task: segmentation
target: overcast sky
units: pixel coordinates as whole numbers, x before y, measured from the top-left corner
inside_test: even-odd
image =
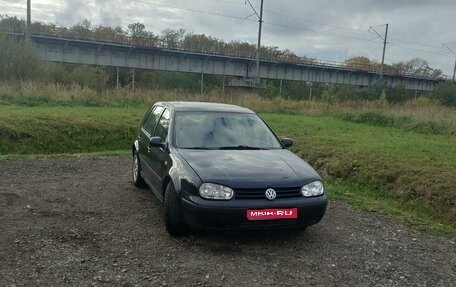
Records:
[[[383,36],[386,22],[390,24],[386,57],[387,64],[419,57],[427,60],[431,67],[442,69],[445,74],[453,74],[455,56],[441,46],[444,42],[456,53],[456,0],[347,0],[341,1],[331,0],[264,0],[264,21],[262,43],[292,50],[300,56],[316,57],[327,60],[342,61],[353,56],[365,56],[376,60],[381,60],[382,40],[372,31],[368,32],[370,25]],[[245,18],[254,12],[245,0],[200,0],[196,1],[172,0],[167,1],[159,0],[32,0],[32,21],[51,22],[69,26],[86,19],[96,24],[126,27],[129,23],[143,22],[148,30],[158,33],[165,28],[183,28],[189,32],[209,35],[229,41],[234,40],[246,41],[256,43],[258,28],[258,21],[255,15]],[[25,18],[26,0],[0,0],[0,13]],[[253,6],[259,11],[260,0],[250,0]]]

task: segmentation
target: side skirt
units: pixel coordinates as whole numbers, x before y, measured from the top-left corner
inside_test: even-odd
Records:
[[[159,200],[163,203],[163,195],[153,187],[153,185],[148,181],[149,180],[145,178],[147,177],[142,176],[142,177],[146,183],[149,187],[152,192],[156,195]],[[142,172],[141,170],[141,174],[143,174]]]

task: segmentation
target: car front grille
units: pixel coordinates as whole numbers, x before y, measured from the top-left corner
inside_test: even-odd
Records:
[[[266,189],[236,189],[235,192],[235,198],[238,199],[264,199],[266,198],[265,193]],[[295,188],[274,188],[277,194],[276,199],[284,198],[301,197],[302,197],[301,188],[302,187],[297,187]]]

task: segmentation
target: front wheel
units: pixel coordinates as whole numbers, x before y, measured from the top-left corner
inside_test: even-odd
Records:
[[[141,175],[141,171],[140,166],[139,157],[136,151],[133,155],[132,170],[132,176],[134,185],[141,188],[146,187],[146,184],[144,180]]]
[[[183,236],[188,234],[188,229],[181,220],[181,214],[180,205],[172,182],[169,182],[166,188],[164,201],[165,217],[165,225],[168,233],[172,236],[178,237]]]

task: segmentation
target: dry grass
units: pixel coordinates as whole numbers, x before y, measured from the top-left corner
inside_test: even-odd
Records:
[[[13,83],[2,82],[0,86],[0,97],[5,97],[41,100],[63,103],[82,103],[88,101],[100,103],[150,103],[158,101],[179,101],[183,100],[196,101],[222,102],[242,105],[257,110],[289,110],[297,112],[332,112],[336,111],[345,112],[355,111],[362,112],[380,111],[385,114],[396,115],[405,115],[437,120],[451,118],[456,120],[456,109],[439,105],[437,101],[422,97],[400,104],[390,104],[382,100],[374,101],[349,101],[329,103],[319,102],[289,100],[277,97],[271,99],[259,97],[257,93],[239,90],[228,90],[223,96],[221,90],[213,90],[203,94],[190,92],[183,90],[144,90],[138,89],[133,93],[130,88],[109,89],[99,92],[92,89],[76,85],[66,86],[33,82]]]
[[[58,105],[85,106],[124,106],[147,105],[159,101],[197,101],[220,102],[234,104],[250,108],[255,111],[262,112],[298,113],[308,115],[327,115],[350,121],[381,126],[391,126],[409,131],[456,135],[456,108],[441,106],[437,102],[424,97],[398,104],[391,104],[381,100],[373,101],[353,101],[335,102],[311,101],[305,100],[299,101],[286,99],[277,97],[273,98],[260,97],[257,93],[239,90],[227,90],[223,96],[221,90],[213,90],[203,94],[189,92],[182,90],[137,90],[133,92],[129,89],[109,89],[99,92],[86,88],[82,88],[76,85],[66,87],[56,84],[49,84],[27,82],[18,84],[0,83],[0,104],[14,104],[32,106],[54,106]]]

